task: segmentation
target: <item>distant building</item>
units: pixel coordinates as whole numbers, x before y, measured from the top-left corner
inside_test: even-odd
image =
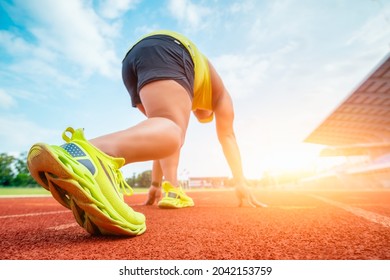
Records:
[[[212,188],[224,187],[228,186],[229,178],[227,177],[190,177],[189,180],[189,187],[192,188]]]

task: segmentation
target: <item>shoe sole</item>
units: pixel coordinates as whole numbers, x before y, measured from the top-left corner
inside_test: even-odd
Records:
[[[42,143],[37,143],[31,148],[28,157],[27,164],[32,177],[43,187],[51,192],[52,196],[62,205],[67,208],[72,210],[73,215],[79,225],[92,235],[124,235],[133,236],[142,234],[146,229],[146,225],[133,225],[125,222],[112,219],[109,215],[108,211],[112,208],[110,204],[102,198],[98,200],[93,197],[92,193],[97,192],[98,187],[94,179],[87,169],[81,164],[69,156],[60,148],[55,152],[53,147]]]
[[[167,198],[163,198],[158,204],[159,209],[160,208],[167,209],[177,209],[182,208],[193,207],[194,205],[193,203],[189,203],[183,202],[178,199],[176,199],[170,198],[172,199]]]

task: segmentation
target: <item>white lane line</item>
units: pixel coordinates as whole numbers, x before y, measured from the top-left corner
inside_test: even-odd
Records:
[[[361,209],[362,208],[353,207],[324,197],[316,195],[308,195],[310,196],[317,199],[334,206],[338,207],[355,215],[363,218],[369,221],[380,224],[385,227],[390,227],[390,218],[376,213]]]
[[[68,209],[64,211],[58,211],[42,212],[32,213],[22,214],[8,215],[4,216],[0,216],[0,219],[11,218],[19,218],[35,216],[48,215],[61,214],[65,213],[69,213]],[[47,229],[57,231],[67,229],[69,228],[78,226],[79,225],[75,222],[72,223],[59,225],[59,226],[48,227]]]
[[[32,217],[31,216],[49,215],[56,214],[68,213],[69,211],[70,210],[66,210],[64,211],[60,211],[42,212],[32,213],[20,214],[10,215],[0,216],[0,219],[11,218]]]
[[[59,225],[59,226],[48,227],[47,229],[57,231],[67,229],[69,228],[78,226],[79,225],[75,222],[72,223]]]

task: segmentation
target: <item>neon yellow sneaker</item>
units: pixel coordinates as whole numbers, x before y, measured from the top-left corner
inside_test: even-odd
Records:
[[[170,182],[166,181],[162,182],[162,186],[164,193],[165,193],[163,198],[159,201],[158,206],[158,207],[163,208],[182,208],[195,206],[193,201],[192,198],[185,194],[181,187],[175,188]]]
[[[142,234],[146,230],[145,217],[142,213],[136,212],[124,202],[122,193],[132,195],[132,188],[125,182],[119,169],[124,165],[124,158],[113,158],[100,151],[85,139],[82,128],[75,130],[69,127],[64,132],[62,136],[66,143],[61,146],[48,145],[43,143],[38,143],[32,146],[28,155],[27,164],[33,178],[44,188],[49,190],[55,199],[64,206],[71,209],[78,224],[91,234],[116,235],[124,235],[133,236]],[[71,134],[71,138],[67,136],[67,132]]]

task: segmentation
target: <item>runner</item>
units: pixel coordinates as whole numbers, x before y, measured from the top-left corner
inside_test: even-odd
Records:
[[[138,235],[143,233],[146,228],[144,215],[136,212],[124,202],[119,190],[130,195],[132,191],[123,178],[120,169],[123,165],[141,161],[154,160],[153,172],[157,178],[157,185],[150,188],[149,198],[157,191],[161,180],[164,196],[158,203],[159,208],[181,208],[194,206],[194,202],[179,185],[177,172],[181,148],[184,142],[191,111],[201,123],[208,123],[215,119],[217,135],[236,184],[236,192],[241,204],[245,200],[254,207],[265,207],[255,199],[247,187],[242,168],[240,153],[233,127],[234,113],[232,100],[220,77],[211,63],[188,38],[178,33],[170,31],[158,31],[146,35],[133,45],[123,60],[122,73],[124,84],[130,95],[132,105],[144,113],[147,119],[130,128],[105,135],[86,141],[82,129],[67,128],[62,136],[66,143],[60,147],[39,143],[34,145],[29,152],[28,164],[31,174],[39,184],[51,191],[52,195],[63,205],[71,209],[78,223],[90,233]]]

